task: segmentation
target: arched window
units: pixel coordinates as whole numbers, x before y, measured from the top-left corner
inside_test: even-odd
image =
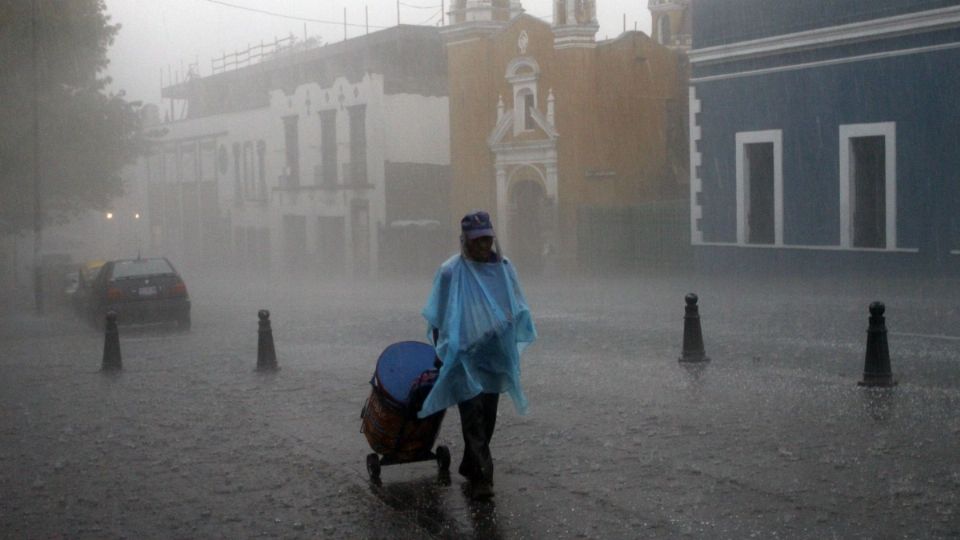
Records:
[[[672,41],[671,30],[671,22],[669,17],[665,15],[661,15],[658,20],[658,40],[661,45],[668,45]]]
[[[536,61],[531,57],[519,57],[512,60],[506,70],[506,79],[513,85],[514,135],[524,131],[535,129],[536,124],[532,114],[537,105],[537,81],[540,70]]]
[[[535,122],[533,118],[533,111],[536,106],[534,93],[530,89],[524,88],[516,96],[518,107],[520,107],[522,112],[522,130],[531,130],[535,129]]]

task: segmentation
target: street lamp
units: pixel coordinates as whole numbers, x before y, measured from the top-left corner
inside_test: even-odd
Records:
[[[138,211],[134,213],[137,243],[137,254],[138,260],[141,256],[142,248],[142,236],[141,215]]]
[[[138,255],[142,247],[142,234],[141,227],[143,215],[138,211],[132,211],[124,209],[116,212],[108,211],[103,214],[106,223],[110,224],[107,228],[106,234],[101,234],[103,251],[109,252],[109,257],[119,257],[132,247],[132,240],[131,236],[135,237]]]

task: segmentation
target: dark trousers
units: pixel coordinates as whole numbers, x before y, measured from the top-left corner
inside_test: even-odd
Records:
[[[489,393],[482,393],[475,397],[458,404],[461,421],[462,432],[465,446],[463,458],[459,468],[459,473],[473,482],[481,482],[492,483],[494,466],[489,446],[495,427],[499,397],[499,394]]]

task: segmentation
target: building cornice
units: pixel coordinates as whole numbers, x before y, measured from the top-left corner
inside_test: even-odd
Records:
[[[556,26],[553,28],[555,49],[576,48],[595,48],[596,44],[595,35],[599,29],[599,25],[594,22],[587,24]]]
[[[528,141],[509,144],[503,143],[492,146],[491,149],[495,154],[494,166],[500,166],[539,163],[547,165],[556,164],[557,160],[556,140],[540,140],[538,141]]]
[[[470,21],[449,26],[440,30],[441,36],[447,45],[452,45],[464,42],[472,41],[476,39],[492,35],[500,31],[507,25],[507,21]]]
[[[664,2],[651,2],[647,8],[652,12],[659,12],[674,11],[686,8],[687,6],[677,1],[666,1]]]
[[[872,20],[768,37],[725,45],[694,49],[688,53],[691,64],[702,65],[761,57],[776,54],[782,54],[885,38],[901,35],[956,27],[960,26],[960,6],[949,7]]]

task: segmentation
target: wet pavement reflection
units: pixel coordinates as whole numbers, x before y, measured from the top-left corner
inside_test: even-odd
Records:
[[[10,317],[0,320],[2,356],[0,479],[10,495],[0,502],[0,537],[128,537],[437,538],[860,538],[893,537],[954,538],[960,536],[960,382],[960,339],[954,339],[960,326],[960,286],[919,293],[910,283],[739,283],[653,278],[619,282],[531,283],[527,292],[542,337],[523,357],[523,380],[532,409],[519,417],[507,400],[501,406],[492,448],[497,470],[492,500],[473,501],[460,475],[440,475],[432,462],[383,467],[380,485],[370,483],[363,458],[371,451],[358,427],[377,355],[390,343],[424,336],[420,309],[430,283],[354,288],[334,286],[223,288],[196,280],[193,328],[189,334],[120,330],[124,371],[108,377],[98,373],[104,337],[69,319],[37,321]],[[895,388],[861,388],[869,302],[885,299]],[[708,364],[678,363],[685,293],[697,290]],[[280,372],[256,373],[257,310],[270,308]],[[463,450],[458,415],[449,414],[436,442],[450,447],[455,467]]]
[[[382,503],[398,511],[421,527],[425,532],[440,538],[470,538],[497,539],[502,538],[500,531],[501,517],[497,514],[496,497],[479,500],[472,497],[469,482],[460,482],[454,486],[449,472],[441,472],[433,476],[414,480],[394,481],[379,479],[370,481],[370,491]]]

